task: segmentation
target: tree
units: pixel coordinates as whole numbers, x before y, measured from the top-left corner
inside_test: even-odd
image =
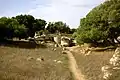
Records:
[[[24,24],[26,27],[28,31],[27,33],[28,35],[29,36],[33,37],[36,31],[44,30],[45,28],[46,23],[47,24],[45,20],[40,19],[36,19],[31,15],[19,15],[15,17],[19,23],[20,24]]]
[[[12,38],[13,33],[12,29],[10,25],[12,23],[12,19],[6,17],[2,17],[1,19],[0,17],[0,29],[1,39],[4,39],[6,37]]]
[[[95,43],[100,41],[101,40],[108,41],[112,43],[110,44],[114,44],[114,39],[118,40],[117,39],[117,37],[120,36],[120,7],[119,9],[120,5],[120,1],[118,0],[109,0],[107,1],[106,1],[102,4],[101,4],[98,6],[92,9],[86,16],[86,17],[81,19],[80,24],[80,25],[77,31],[76,38],[78,43]]]
[[[6,25],[2,22],[0,22],[0,41],[2,38],[3,40],[6,35],[6,29],[7,31]]]
[[[45,29],[45,25],[47,24],[45,20],[39,19],[35,19],[33,16],[29,15],[18,15],[18,16],[10,18],[5,17],[1,17],[0,20],[0,39],[5,39],[3,38],[12,39],[13,37],[17,37],[21,39],[22,38],[26,38],[30,36],[31,37],[33,37],[36,31],[44,30]]]
[[[51,33],[55,33],[56,31],[56,27],[54,27],[54,23],[49,22],[47,27],[46,30],[47,30]]]
[[[25,32],[26,34],[26,29],[24,25],[23,24],[19,24],[19,23],[16,19],[3,17],[0,19],[0,29],[1,31],[0,32],[2,36],[0,37],[5,38],[5,37],[8,38],[19,37],[23,36],[21,37],[26,37],[26,36]],[[23,33],[24,35],[22,35]]]
[[[45,29],[45,25],[47,24],[45,20],[39,19],[35,19],[33,16],[29,15],[18,15],[18,16],[10,18],[6,17],[1,17],[0,20],[0,39],[6,39],[4,38],[9,39],[13,39],[11,38],[15,37],[22,39],[20,38],[26,38],[30,36],[31,37],[33,37],[36,31],[44,30]]]
[[[74,34],[73,33],[77,31],[75,30],[77,29],[74,28],[70,29],[70,34]]]
[[[33,29],[36,31],[44,30],[46,25],[47,24],[45,20],[40,19],[36,19],[34,23],[33,24]]]
[[[56,22],[51,23],[50,21],[46,29],[51,33],[57,33],[55,32],[65,33],[69,33],[70,31],[70,30],[69,26],[65,23],[61,22],[63,21],[60,21]]]

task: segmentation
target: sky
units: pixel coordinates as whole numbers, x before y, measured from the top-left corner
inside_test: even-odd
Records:
[[[86,16],[87,12],[88,14],[90,10],[96,6],[102,3],[103,2],[105,1],[103,0],[0,0],[0,17],[5,16],[10,17],[22,14],[28,14],[32,15],[36,18],[38,18],[46,20],[48,22],[62,21],[68,25],[72,28],[76,28],[78,27],[80,23],[80,19]]]

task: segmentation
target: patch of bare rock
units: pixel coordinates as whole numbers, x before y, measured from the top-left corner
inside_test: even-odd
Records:
[[[106,65],[101,68],[101,69],[103,73],[103,79],[106,80],[120,80],[120,47],[116,49],[114,54],[110,60],[109,61],[109,65]]]

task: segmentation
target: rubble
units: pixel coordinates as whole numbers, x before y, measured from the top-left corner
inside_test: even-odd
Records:
[[[109,61],[109,65],[103,66],[102,69],[101,69],[104,75],[103,74],[103,79],[108,80],[118,80],[117,77],[118,79],[118,75],[120,75],[120,48],[117,48],[115,51],[114,55],[112,57]]]

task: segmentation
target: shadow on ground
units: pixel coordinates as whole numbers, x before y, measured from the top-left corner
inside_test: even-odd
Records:
[[[17,41],[7,40],[3,40],[5,41],[0,41],[0,46],[14,47],[23,48],[29,49],[38,48],[47,48],[47,46],[42,44],[37,44],[33,41],[29,42],[25,41]]]

